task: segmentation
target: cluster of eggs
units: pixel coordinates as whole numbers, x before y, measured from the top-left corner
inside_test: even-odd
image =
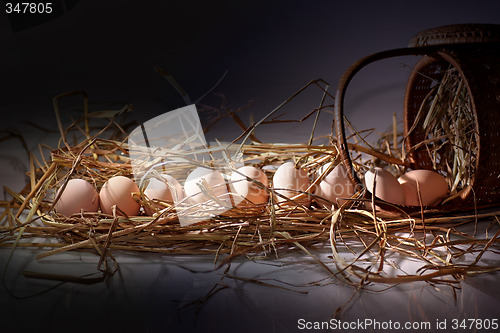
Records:
[[[188,176],[183,186],[172,176],[162,175],[160,179],[152,177],[142,193],[149,199],[148,204],[144,206],[144,212],[148,215],[152,215],[162,207],[161,202],[173,203],[184,202],[191,204],[200,204],[210,200],[210,195],[220,198],[230,199],[232,204],[241,208],[267,203],[269,199],[269,180],[262,170],[253,166],[243,166],[232,173],[228,181],[219,170],[201,167],[194,169]],[[286,162],[277,169],[272,178],[276,202],[285,205],[290,203],[310,206],[313,196],[318,204],[326,208],[341,204],[355,194],[355,189],[342,163],[334,165],[328,163],[319,168],[311,178],[307,171],[292,162]],[[113,207],[116,206],[116,213],[120,215],[135,216],[140,214],[141,204],[132,196],[141,192],[133,180],[124,176],[116,176],[109,179],[98,192],[90,183],[82,179],[70,179],[64,188],[59,189],[56,195],[60,199],[56,202],[55,210],[62,215],[68,216],[82,212],[96,212],[100,209],[103,214],[113,214]],[[397,205],[420,206],[434,205],[447,195],[448,187],[445,178],[430,170],[416,170],[408,172],[398,179],[382,168],[375,168],[365,173],[365,183],[368,190],[380,199]],[[203,185],[208,186],[211,194],[202,190]],[[311,185],[321,176],[321,181]]]
[[[132,193],[138,193],[139,189],[135,182],[124,176],[116,176],[111,178],[106,182],[98,193],[94,186],[85,180],[75,178],[68,181],[65,187],[61,187],[56,194],[56,198],[59,197],[54,207],[57,212],[65,216],[69,216],[81,212],[97,212],[100,208],[103,214],[113,214],[113,205],[117,205],[118,215],[122,212],[127,215],[138,215],[140,208],[139,203],[133,198]]]
[[[388,171],[382,168],[377,167],[370,170],[365,173],[365,184],[368,191],[380,199],[393,204],[409,206],[434,206],[444,199],[448,194],[448,185],[446,179],[438,173],[430,170],[415,170],[409,171],[397,178]]]
[[[223,196],[228,193],[228,184],[230,184],[232,192],[238,197],[238,205],[243,207],[249,204],[261,204],[268,201],[268,179],[262,170],[252,166],[244,166],[233,172],[230,181],[226,181],[222,173],[217,170],[200,167],[192,171],[188,176],[183,186],[172,176],[163,174],[161,179],[152,177],[142,193],[148,198],[148,205],[144,205],[144,212],[148,215],[153,215],[158,208],[162,208],[161,201],[171,204],[182,201],[186,198],[187,202],[191,204],[203,203],[210,199],[200,188],[199,184],[203,182],[209,186],[212,194],[217,197]],[[141,205],[134,197],[134,193],[138,195],[140,191],[138,185],[130,178],[123,176],[115,176],[107,180],[98,193],[92,184],[82,179],[70,179],[64,188],[60,188],[56,194],[59,198],[54,206],[57,213],[67,216],[83,212],[101,212],[105,214],[113,214],[113,207],[116,206],[116,211],[118,215],[136,216],[140,214]]]
[[[232,193],[231,203],[241,208],[267,203],[269,199],[269,180],[265,173],[259,168],[252,166],[243,166],[232,173],[230,179],[226,180],[220,171],[208,168],[200,167],[193,170],[188,176],[183,186],[173,177],[166,175],[162,175],[163,179],[151,178],[143,192],[148,199],[148,204],[144,206],[144,212],[148,215],[152,215],[158,208],[162,208],[160,202],[174,203],[182,201],[192,204],[204,203],[210,199],[205,191],[201,191],[200,184],[204,184],[210,188],[211,195],[221,198],[228,198],[228,193]],[[113,214],[113,206],[116,206],[116,213],[120,215],[135,216],[140,214],[141,205],[134,198],[133,193],[140,194],[139,188],[133,180],[124,176],[116,176],[109,179],[98,192],[93,185],[82,179],[70,179],[64,188],[60,188],[56,195],[60,199],[56,202],[55,210],[62,215],[68,216],[83,212],[101,212],[105,214]],[[353,186],[340,165],[336,166],[315,188],[311,189],[312,182],[306,170],[296,166],[292,161],[283,164],[277,169],[272,178],[277,203],[286,204],[291,202],[306,205],[311,204],[312,191],[318,197],[324,197],[323,201],[318,200],[319,204],[329,207],[340,197],[350,197],[354,192]],[[327,164],[316,172],[315,177],[320,177],[331,166]]]

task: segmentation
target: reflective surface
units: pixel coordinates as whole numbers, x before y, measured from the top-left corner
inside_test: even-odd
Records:
[[[500,274],[484,274],[468,277],[454,288],[446,285],[433,285],[420,282],[390,286],[373,285],[359,291],[334,277],[301,250],[279,251],[277,257],[254,261],[243,257],[235,260],[225,274],[226,266],[216,269],[213,256],[173,256],[154,254],[112,252],[118,263],[118,271],[103,282],[88,284],[53,281],[23,276],[23,271],[94,278],[101,276],[96,270],[99,258],[94,254],[82,252],[64,253],[36,261],[34,257],[43,250],[16,249],[5,275],[5,285],[0,294],[2,313],[9,328],[25,331],[29,329],[55,332],[96,330],[156,332],[168,330],[188,332],[252,332],[259,331],[280,332],[301,331],[316,327],[327,328],[332,332],[348,325],[356,331],[387,331],[390,325],[419,325],[419,332],[432,324],[433,331],[446,320],[447,331],[452,332],[452,320],[477,319],[491,320],[499,317],[500,295],[497,286]],[[423,263],[394,255],[390,255],[387,262],[395,262],[402,271],[412,272]],[[337,271],[331,260],[328,244],[323,247],[315,247],[310,250],[331,269]],[[498,253],[486,252],[481,261],[480,265],[498,265],[500,260]],[[2,268],[6,265],[9,249],[1,249]],[[344,249],[340,254],[347,259],[353,256]],[[490,223],[480,223],[478,237],[482,229]],[[464,228],[474,227],[470,224]]]

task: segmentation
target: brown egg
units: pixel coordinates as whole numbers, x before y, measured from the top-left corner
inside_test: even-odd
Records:
[[[116,176],[111,178],[104,184],[99,193],[101,211],[106,214],[112,214],[112,206],[115,205],[128,216],[135,216],[139,214],[140,208],[140,204],[132,197],[132,193],[138,193],[139,189],[134,181],[124,176]],[[116,214],[121,215],[118,209]]]
[[[331,170],[316,187],[315,194],[335,204],[342,205],[346,200],[337,200],[340,198],[349,198],[355,193],[354,186],[348,175],[344,166],[341,162]],[[316,173],[316,177],[318,178],[331,166],[331,162],[322,166]],[[331,208],[331,203],[317,198],[318,203],[329,209]]]
[[[67,184],[59,199],[55,205],[55,211],[65,216],[69,216],[76,213],[80,213],[81,211],[88,212],[97,212],[99,208],[99,203],[97,191],[92,184],[82,179],[70,179]],[[56,197],[58,196],[62,189],[62,186],[57,192]]]
[[[198,167],[191,172],[188,176],[185,182],[184,186],[184,190],[186,195],[193,204],[206,202],[210,199],[203,193],[198,185],[204,179],[212,191],[213,194],[217,197],[227,194],[227,187],[226,182],[221,172],[211,169],[202,167]]]
[[[398,181],[396,177],[386,170],[379,167],[377,167],[370,170],[365,173],[365,184],[368,191],[373,194],[374,186],[375,184],[375,191],[374,195],[380,199],[393,204],[400,205],[405,205],[406,201],[404,191],[401,185]]]
[[[234,171],[231,177],[231,185],[232,189],[237,195],[234,199],[236,206],[245,206],[252,203],[257,204],[261,204],[268,201],[268,192],[256,183],[247,179],[247,177],[255,180],[267,187],[268,185],[268,179],[262,170],[252,166],[244,166]]]
[[[410,206],[420,206],[419,193],[420,191],[420,196],[423,206],[432,206],[437,204],[448,195],[448,185],[446,179],[441,175],[436,172],[429,170],[415,170],[407,172],[398,179],[404,191],[406,199],[406,204]]]
[[[277,193],[282,194],[276,196],[278,202],[284,202],[288,200],[281,196],[291,199],[302,193],[298,191],[306,191],[311,184],[307,171],[301,168],[296,168],[294,162],[286,162],[277,169],[273,177],[273,187]],[[308,195],[296,202],[303,205],[309,205],[311,201],[311,196]]]
[[[144,191],[144,195],[151,200],[155,199],[166,202],[170,204],[173,204],[183,199],[184,195],[182,187],[176,179],[170,175],[162,174],[161,176],[163,180],[153,177],[149,181],[148,185]],[[165,208],[158,204],[151,202],[151,206],[144,205],[144,209],[147,215],[151,215],[158,209]]]

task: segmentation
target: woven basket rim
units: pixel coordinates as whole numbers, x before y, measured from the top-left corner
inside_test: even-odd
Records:
[[[432,45],[444,45],[470,43],[500,43],[500,25],[496,24],[454,24],[427,29],[416,34],[409,42],[408,47],[422,47]]]

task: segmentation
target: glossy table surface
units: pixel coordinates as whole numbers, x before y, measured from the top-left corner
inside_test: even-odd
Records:
[[[26,272],[54,275],[68,275],[90,279],[102,276],[96,268],[100,257],[88,252],[67,252],[38,260],[34,257],[47,249],[15,249],[7,267],[10,249],[1,248],[1,267],[5,269],[0,301],[4,325],[24,331],[39,329],[52,332],[101,330],[158,332],[168,330],[192,332],[228,332],[236,330],[243,332],[267,331],[272,332],[288,332],[319,328],[330,331],[348,327],[354,331],[384,331],[410,324],[423,330],[429,325],[433,328],[446,326],[446,333],[463,320],[481,319],[487,322],[499,317],[500,295],[497,285],[500,278],[500,273],[488,273],[467,277],[454,286],[418,282],[395,285],[369,285],[361,290],[351,287],[337,276],[333,276],[300,249],[293,249],[271,253],[267,259],[236,258],[230,265],[216,269],[213,255],[185,255],[181,256],[113,251],[113,256],[118,264],[116,273],[103,281],[89,284],[48,280],[26,276]],[[423,263],[394,253],[386,259],[402,272],[414,272]],[[309,250],[334,272],[339,272],[331,258],[329,243]],[[500,265],[498,245],[483,255],[479,265]],[[492,226],[489,221],[478,223],[476,237],[484,236],[485,229]],[[460,227],[462,231],[474,232],[474,222]],[[353,254],[340,248],[342,258],[353,259]],[[490,237],[497,230],[497,226],[489,229]],[[464,257],[463,262],[471,259]]]

